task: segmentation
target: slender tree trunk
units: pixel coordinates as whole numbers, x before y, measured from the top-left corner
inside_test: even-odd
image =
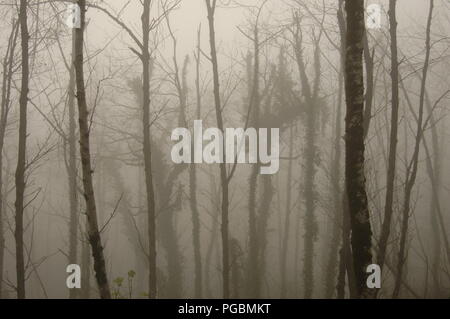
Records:
[[[262,262],[260,258],[260,244],[258,236],[258,221],[259,217],[257,213],[257,205],[258,173],[260,168],[259,157],[257,163],[252,165],[249,181],[249,202],[248,206],[249,212],[249,250],[247,276],[247,289],[249,298],[260,298],[261,280],[260,266]],[[258,26],[255,24],[254,33],[254,56],[253,71],[248,71],[249,101],[249,109],[250,123],[255,129],[259,128],[260,99],[259,84],[259,53]],[[247,69],[251,70],[251,55],[249,55]]]
[[[350,295],[350,299],[356,297],[355,278],[352,258],[351,249],[350,236],[351,232],[350,225],[350,219],[346,187],[345,189],[344,187],[340,201],[340,206],[342,209],[342,227],[342,234],[341,232],[342,240],[341,247],[339,251],[339,265],[336,290],[338,299],[345,299],[345,294],[346,278],[347,276]],[[344,88],[345,80],[346,76],[345,71],[345,62],[346,56],[345,52],[346,44],[346,23],[344,13],[344,0],[339,0],[338,6],[337,17],[340,34],[340,52],[341,56],[340,61],[342,70],[344,71],[341,81],[342,91]]]
[[[195,265],[195,298],[202,298],[203,292],[203,288],[201,251],[200,230],[201,232],[199,212],[197,201],[197,179],[196,164],[192,163],[189,168],[190,192],[190,205],[192,216],[192,223],[193,227],[192,231],[193,237],[194,261]],[[196,86],[196,96],[197,100],[196,117],[197,119],[201,119],[201,103],[200,80],[200,61],[201,51],[200,47],[201,31],[199,27],[198,32],[198,37],[196,59],[196,78],[195,82]]]
[[[318,233],[317,217],[315,215],[316,196],[315,191],[316,162],[317,152],[316,139],[317,141],[317,130],[316,126],[318,117],[319,101],[318,96],[320,85],[320,73],[321,69],[320,56],[320,40],[321,34],[315,39],[314,48],[314,64],[315,78],[313,84],[310,85],[303,56],[303,42],[299,16],[294,16],[296,26],[295,39],[295,55],[297,64],[299,71],[302,88],[302,93],[305,98],[306,104],[306,121],[305,125],[306,129],[305,144],[305,170],[303,190],[302,196],[305,200],[305,221],[304,226],[305,230],[304,241],[304,266],[303,277],[304,299],[312,298],[314,289],[314,273],[313,269],[314,253],[314,248]]]
[[[89,299],[91,291],[91,260],[89,242],[84,237],[81,246],[81,299]],[[84,229],[88,230],[88,222],[86,217],[84,224],[85,225]]]
[[[410,210],[410,203],[412,190],[414,186],[417,175],[419,159],[420,146],[423,136],[423,118],[425,99],[426,85],[430,58],[431,46],[431,28],[434,5],[434,0],[430,0],[429,13],[427,22],[425,46],[425,59],[422,74],[419,102],[419,109],[417,121],[417,129],[413,154],[412,159],[408,166],[406,178],[402,217],[400,240],[400,245],[398,255],[397,266],[396,264],[397,271],[392,298],[398,298],[400,291],[403,278],[404,265],[406,261],[406,244],[408,231]]]
[[[352,253],[358,297],[366,297],[366,289],[367,266],[372,263],[371,241],[372,235],[367,196],[365,187],[364,158],[365,147],[364,142],[364,88],[362,55],[363,51],[363,41],[365,25],[364,14],[364,0],[359,0],[345,1],[346,17],[347,22],[345,72],[346,76],[345,81],[347,109],[345,128],[345,148],[346,152],[345,177],[350,216]]]
[[[223,298],[228,299],[230,295],[229,278],[230,275],[229,270],[229,221],[228,222],[229,214],[228,212],[229,208],[228,179],[226,165],[223,160],[219,165],[220,167],[220,174],[222,193],[221,211],[222,215],[221,233],[222,237],[222,264]],[[220,88],[218,64],[216,45],[214,21],[215,5],[216,1],[205,0],[208,14],[211,59],[213,70],[214,97],[217,125],[219,130],[223,132],[224,131],[221,102],[220,97]],[[225,160],[226,154],[224,152],[222,155]]]
[[[430,224],[432,225],[433,233],[432,239],[433,245],[432,263],[431,268],[433,284],[433,293],[434,297],[439,298],[441,294],[440,268],[441,264],[440,258],[442,245],[439,228],[439,221],[440,201],[439,190],[441,186],[441,155],[438,129],[436,125],[431,125],[432,145],[432,157],[433,155],[432,165],[429,165],[428,173],[430,181],[433,186],[433,192],[435,195],[431,201],[430,208],[431,215],[430,216]],[[431,104],[427,97],[426,102],[427,109],[432,123],[436,122],[435,121]],[[427,164],[429,159],[430,163],[431,164],[431,158],[427,157]]]
[[[217,212],[217,216],[213,216],[211,234],[207,250],[205,257],[205,275],[206,291],[208,298],[212,298],[211,284],[212,280],[211,276],[210,276],[212,260],[214,249],[216,245],[218,237],[219,225],[219,217]],[[216,213],[220,202],[220,195],[217,189],[215,178],[214,174],[210,174],[210,188],[212,191],[212,204],[211,211]]]
[[[280,263],[281,267],[280,271],[281,275],[281,299],[285,298],[287,294],[287,284],[286,280],[288,248],[289,246],[290,221],[292,196],[291,188],[292,182],[292,160],[289,160],[288,165],[286,183],[286,197],[285,218],[281,249],[282,251],[281,259]],[[289,131],[289,158],[292,158],[293,154],[293,148],[294,146],[293,141],[294,131],[292,126]]]
[[[339,253],[339,267],[337,285],[336,289],[337,291],[337,299],[345,299],[345,285],[346,281],[345,278],[347,277],[348,282],[349,294],[351,299],[357,298],[356,280],[352,255],[350,235],[351,235],[350,214],[348,204],[347,194],[345,192],[342,197],[343,216],[342,229],[342,246]]]
[[[78,210],[77,169],[76,146],[76,126],[75,93],[75,74],[74,63],[71,64],[70,72],[68,94],[69,126],[68,142],[69,144],[69,155],[67,168],[69,189],[69,209],[70,213],[69,222],[69,264],[77,264],[78,228]],[[70,289],[69,296],[71,300],[77,297],[77,289]],[[74,61],[74,55],[75,49],[74,47],[75,41],[72,41],[73,45],[72,61]],[[74,40],[75,38],[75,32],[73,32]]]
[[[15,176],[16,191],[15,212],[15,230],[16,254],[17,295],[18,299],[25,299],[25,268],[24,257],[23,234],[24,195],[25,189],[26,149],[27,127],[27,109],[29,86],[29,39],[27,17],[27,0],[20,0],[19,16],[21,32],[22,62],[22,73],[20,97],[19,102],[20,106],[18,155],[17,166]]]
[[[384,216],[382,228],[380,237],[378,254],[377,258],[378,265],[383,268],[390,233],[391,223],[393,212],[394,185],[395,181],[397,146],[397,142],[399,103],[399,80],[397,51],[397,32],[396,9],[396,0],[390,0],[389,5],[390,34],[391,40],[391,72],[392,94],[391,123],[390,140],[386,194]]]
[[[3,175],[3,150],[7,125],[8,123],[8,117],[10,109],[10,97],[12,80],[15,48],[16,48],[19,24],[14,21],[8,43],[7,49],[3,61],[3,72],[2,83],[0,117],[0,299],[2,298],[3,288],[4,259],[5,247],[4,229],[3,220],[5,197]]]
[[[149,291],[148,295],[151,300],[157,297],[157,279],[156,256],[156,218],[155,199],[153,183],[151,147],[150,128],[150,69],[151,59],[149,49],[150,15],[151,0],[144,0],[143,5],[142,23],[143,39],[143,48],[141,57],[143,66],[143,150],[144,156],[145,178],[147,197],[148,223],[149,259],[149,278],[148,287]]]
[[[84,193],[86,204],[86,209],[88,228],[88,238],[91,246],[94,263],[95,274],[101,299],[110,299],[111,297],[107,276],[104,256],[98,224],[94,191],[93,187],[90,146],[89,137],[90,133],[89,112],[87,106],[83,66],[84,60],[84,53],[83,51],[84,39],[86,4],[86,0],[78,0],[78,4],[80,8],[80,15],[81,27],[75,31],[75,65],[77,92],[78,110],[79,115],[80,151],[82,166]]]
[[[366,88],[365,97],[364,120],[364,136],[366,140],[369,132],[372,116],[372,109],[374,89],[374,53],[371,54],[369,44],[367,30],[363,38],[364,47],[364,60],[366,71]]]
[[[334,149],[331,168],[331,183],[333,198],[333,209],[332,232],[330,246],[330,253],[326,270],[326,289],[325,291],[327,299],[332,298],[335,291],[336,277],[336,272],[338,261],[338,253],[340,241],[340,235],[342,231],[342,216],[343,218],[342,201],[341,170],[341,150],[342,128],[341,123],[342,119],[343,83],[342,69],[339,73],[339,80],[338,97],[335,124],[335,132]]]

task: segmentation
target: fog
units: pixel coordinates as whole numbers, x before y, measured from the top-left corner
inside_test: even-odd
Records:
[[[145,39],[142,30],[143,1],[116,0],[112,1],[88,1],[82,50],[94,199],[109,289],[113,298],[353,298],[355,294],[351,241],[345,178],[346,153],[358,150],[346,149],[345,40],[339,26],[339,0],[219,0],[213,13],[218,69],[214,72],[207,4],[213,0],[150,0],[149,65],[149,144],[145,148],[145,73],[143,69]],[[388,193],[392,194],[392,214],[383,263],[379,298],[449,298],[450,290],[449,210],[450,172],[449,80],[450,64],[450,2],[446,0],[396,0],[398,76],[398,123],[393,123],[392,55],[388,0],[367,2],[381,5],[381,27],[365,31],[364,59],[364,169],[370,224],[372,264],[379,264]],[[0,0],[1,119],[0,136],[1,151],[0,298],[17,298],[18,286],[17,237],[23,238],[25,298],[99,298],[98,269],[94,269],[88,207],[80,138],[78,81],[72,57],[77,32],[66,26],[68,1],[27,0],[29,59],[23,212],[23,232],[17,232],[17,177],[20,149],[20,96],[23,84],[23,55],[18,0]],[[179,140],[170,139],[175,128],[187,128],[192,138],[186,145],[195,145],[194,120],[202,120],[203,129],[221,129],[217,118],[224,122],[222,128],[247,128],[279,130],[279,138],[263,138],[260,132],[254,144],[255,155],[252,162],[251,138],[243,149],[246,161],[208,164],[204,152],[211,139],[203,136],[203,161],[190,163],[175,163],[171,152]],[[261,151],[279,145],[279,169],[271,174],[261,174],[268,161],[262,162]],[[80,265],[81,288],[67,288],[68,264]],[[391,125],[398,126],[391,190],[388,185],[392,146]],[[156,257],[151,255],[151,200],[154,204]],[[426,47],[427,21],[430,25],[430,47]],[[224,173],[226,178],[227,200],[224,208]],[[224,267],[224,253],[228,258],[228,267]],[[434,4],[430,21],[430,2]]]

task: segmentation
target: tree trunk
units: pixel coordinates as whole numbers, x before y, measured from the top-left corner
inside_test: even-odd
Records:
[[[433,283],[433,297],[437,298],[441,297],[441,284],[440,275],[441,260],[440,258],[442,245],[440,236],[439,225],[440,200],[439,191],[441,184],[442,173],[441,164],[441,156],[439,135],[437,125],[431,125],[432,145],[432,157],[433,155],[432,165],[428,165],[431,164],[431,159],[428,155],[427,158],[427,166],[431,167],[427,171],[433,188],[434,200],[431,200],[430,209],[430,224],[432,225],[433,233],[432,237],[433,245],[432,263],[431,268]],[[432,124],[435,122],[435,118],[433,114],[433,110],[429,98],[426,98],[426,104]]]
[[[310,85],[303,56],[303,42],[299,16],[295,16],[296,29],[295,38],[295,56],[300,76],[302,91],[306,103],[305,144],[305,152],[304,165],[305,169],[303,191],[302,196],[305,202],[305,220],[304,227],[305,231],[304,238],[304,266],[303,277],[304,299],[312,298],[314,289],[314,273],[313,269],[314,253],[314,248],[318,233],[317,217],[315,215],[316,196],[315,185],[317,150],[316,142],[317,138],[317,124],[319,104],[318,93],[319,95],[321,66],[320,59],[320,43],[321,33],[315,38],[314,45],[314,68],[315,78],[313,84]]]
[[[326,270],[326,285],[325,296],[327,299],[332,298],[335,291],[336,277],[336,272],[338,261],[338,253],[340,241],[340,235],[342,231],[342,219],[343,215],[342,202],[341,169],[341,149],[342,129],[341,125],[342,117],[343,88],[344,84],[342,71],[343,67],[343,62],[339,74],[339,82],[338,97],[335,122],[335,132],[334,149],[331,167],[331,190],[333,198],[332,225],[332,234],[330,240],[330,253]]]
[[[29,39],[27,17],[27,0],[20,0],[19,16],[21,32],[22,62],[22,72],[20,98],[19,102],[20,108],[18,153],[17,166],[15,176],[16,193],[15,210],[15,230],[16,254],[17,295],[18,299],[25,299],[25,270],[24,257],[23,234],[24,195],[25,189],[26,149],[27,127],[27,109],[29,86]]]
[[[192,216],[192,223],[193,227],[192,231],[193,237],[194,260],[195,268],[195,298],[202,298],[203,293],[202,264],[201,256],[200,225],[200,220],[197,199],[197,180],[196,163],[191,163],[189,169],[189,177],[190,185],[189,189],[190,193],[190,205]],[[197,101],[196,118],[201,120],[201,104],[200,81],[200,58],[201,54],[200,43],[200,27],[198,33],[198,38],[196,58],[196,78],[195,82],[196,86],[196,93]]]
[[[357,292],[358,297],[366,297],[366,288],[367,266],[372,263],[371,241],[372,235],[365,183],[364,164],[364,86],[362,53],[363,55],[363,41],[365,25],[364,14],[364,0],[359,0],[345,1],[345,8],[347,13],[346,42],[345,77],[346,100],[347,106],[345,128],[345,178],[350,218],[352,252]]]
[[[16,46],[19,27],[19,25],[16,21],[13,25],[9,39],[7,48],[3,62],[3,70],[2,83],[0,117],[0,299],[2,298],[3,288],[4,259],[5,247],[4,229],[3,220],[6,193],[4,192],[3,173],[3,150],[5,139],[6,128],[8,123],[8,118],[11,100],[10,99],[14,60],[14,54]]]
[[[393,212],[393,206],[394,190],[396,163],[397,147],[398,116],[399,110],[399,81],[397,49],[397,32],[396,9],[396,0],[390,0],[389,5],[390,34],[391,40],[391,71],[392,93],[391,124],[389,153],[386,194],[385,203],[384,216],[379,244],[379,249],[377,259],[378,265],[383,268],[390,233],[391,223]]]
[[[70,70],[70,74],[68,92],[69,127],[68,141],[69,145],[69,154],[68,163],[66,167],[68,175],[69,197],[69,210],[70,214],[69,219],[69,256],[68,260],[69,264],[77,264],[78,229],[78,221],[79,223],[78,212],[77,166],[76,149],[76,132],[75,87],[75,81],[74,56],[75,50],[74,46],[75,42],[73,39],[73,46],[72,61]],[[70,289],[69,296],[70,300],[76,298],[77,294],[77,289]],[[75,32],[72,33],[75,40]]]
[[[287,264],[288,249],[289,245],[290,221],[292,196],[291,188],[292,182],[292,171],[293,161],[289,159],[288,165],[286,183],[286,190],[287,194],[286,197],[285,216],[284,229],[282,237],[281,254],[281,259],[280,263],[281,267],[280,271],[281,275],[281,299],[285,298],[287,294],[287,284],[286,280]],[[293,127],[290,127],[289,134],[289,142],[288,146],[289,152],[289,158],[292,158],[293,154],[293,149],[294,145],[293,141],[294,135],[294,131]]]
[[[149,258],[149,278],[148,287],[149,291],[148,295],[151,300],[157,297],[157,279],[156,256],[156,222],[155,199],[153,184],[151,147],[150,128],[150,69],[151,59],[149,49],[150,15],[151,0],[144,0],[143,5],[142,23],[143,39],[143,48],[141,57],[143,66],[143,145],[145,176],[145,180],[147,196],[148,224]]]
[[[83,64],[84,60],[84,51],[83,53],[85,22],[86,4],[86,0],[78,0],[78,4],[80,8],[80,15],[81,27],[75,31],[75,65],[77,92],[78,110],[79,115],[80,153],[82,166],[84,193],[86,204],[86,211],[88,227],[88,238],[91,246],[94,263],[95,274],[101,299],[110,299],[111,297],[107,276],[103,251],[97,218],[97,214],[94,191],[93,187],[90,146],[89,137],[90,133],[89,112],[87,106],[85,87]]]
[[[408,231],[410,210],[410,202],[412,190],[414,186],[417,175],[419,159],[420,145],[423,135],[423,117],[425,100],[426,84],[430,59],[431,43],[431,27],[434,5],[434,0],[430,0],[429,12],[426,31],[425,54],[425,59],[422,74],[419,102],[419,109],[417,121],[417,129],[414,150],[412,158],[407,168],[402,216],[400,240],[400,246],[398,254],[397,268],[397,272],[395,280],[395,284],[392,298],[398,298],[400,291],[403,278],[404,265],[406,261],[406,244]]]
[[[229,218],[228,179],[226,165],[223,160],[219,165],[220,167],[220,174],[222,193],[221,211],[222,215],[221,233],[222,237],[222,270],[223,292],[223,298],[228,299],[230,294],[229,291],[229,238],[228,216]],[[224,131],[220,95],[220,89],[218,64],[216,47],[215,30],[214,24],[215,2],[211,3],[210,0],[205,0],[208,14],[211,59],[213,70],[213,74],[214,94],[216,117],[218,129],[223,132]],[[225,152],[222,153],[223,159],[227,158]]]
[[[259,298],[261,286],[260,269],[261,264],[260,255],[260,244],[258,236],[258,223],[259,217],[257,213],[257,204],[258,174],[260,167],[259,156],[256,164],[252,164],[249,180],[249,202],[248,206],[249,212],[249,249],[247,275],[247,290],[248,298]],[[249,94],[248,101],[248,109],[249,119],[252,127],[258,130],[259,126],[260,103],[259,80],[259,53],[258,26],[255,24],[253,41],[254,47],[254,62],[252,71],[251,54],[247,57],[248,81],[248,90]]]

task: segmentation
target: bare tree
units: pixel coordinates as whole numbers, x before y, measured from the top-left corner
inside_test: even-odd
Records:
[[[86,9],[86,0],[78,0],[77,3],[80,9],[80,20],[81,26],[75,32],[75,66],[77,93],[76,95],[78,103],[80,144],[80,153],[82,165],[82,171],[84,191],[84,195],[86,203],[86,213],[88,221],[88,238],[91,246],[94,263],[95,274],[101,299],[110,299],[111,295],[107,277],[103,248],[101,241],[101,235],[99,230],[96,204],[92,178],[93,170],[91,164],[91,155],[89,138],[90,134],[90,129],[89,114],[86,97],[84,74],[84,54],[83,50],[84,42],[84,33],[86,25],[85,19]]]
[[[388,165],[386,194],[384,216],[382,228],[379,243],[379,248],[377,258],[378,263],[382,269],[383,268],[390,231],[393,212],[394,186],[396,167],[397,145],[398,141],[397,137],[399,109],[399,83],[397,38],[396,6],[397,2],[396,0],[390,0],[389,5],[390,36],[391,40],[391,75],[392,95],[391,118],[389,157]]]
[[[3,286],[4,260],[5,247],[4,228],[3,221],[6,217],[4,210],[6,198],[4,198],[5,190],[4,192],[3,179],[3,152],[5,140],[6,130],[8,123],[8,117],[11,107],[11,93],[12,77],[14,72],[13,68],[14,62],[14,55],[16,47],[19,27],[19,24],[14,20],[12,24],[11,32],[9,37],[5,55],[2,62],[3,72],[1,93],[0,124],[0,298],[2,298]]]
[[[394,290],[392,296],[394,298],[398,298],[400,291],[403,277],[404,267],[406,259],[406,247],[410,210],[412,189],[414,187],[417,175],[419,162],[420,145],[423,137],[424,125],[424,115],[425,95],[427,80],[430,59],[431,49],[431,29],[434,5],[434,0],[430,0],[429,11],[426,30],[425,51],[425,58],[422,73],[419,102],[419,107],[417,121],[417,128],[413,153],[412,157],[408,165],[406,173],[405,190],[404,194],[402,216],[400,240],[397,265],[396,268],[396,276]]]
[[[27,10],[28,0],[20,0],[19,18],[21,33],[21,40],[22,72],[20,98],[19,105],[20,109],[19,130],[18,155],[16,172],[15,177],[16,190],[15,215],[16,265],[17,287],[17,295],[18,299],[25,299],[25,272],[24,251],[23,234],[24,228],[23,223],[24,207],[25,185],[26,155],[27,121],[27,110],[29,86],[29,40],[27,14]]]
[[[221,213],[222,225],[221,223],[222,245],[222,270],[223,298],[228,299],[230,295],[229,278],[230,278],[229,249],[229,212],[228,214],[229,207],[228,190],[229,178],[227,175],[226,165],[223,160],[219,165],[220,167],[220,176],[222,191]],[[215,32],[214,19],[217,1],[218,0],[205,0],[207,9],[209,26],[209,33],[211,56],[211,60],[213,71],[214,96],[216,117],[218,129],[223,132],[224,128],[220,92],[219,72],[218,63]],[[223,154],[222,155],[225,159],[227,155]]]

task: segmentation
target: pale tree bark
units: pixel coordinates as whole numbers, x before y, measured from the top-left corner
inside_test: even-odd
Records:
[[[358,297],[365,297],[367,293],[366,281],[367,277],[366,269],[368,265],[372,263],[371,241],[372,235],[365,183],[364,162],[365,147],[364,142],[364,88],[362,55],[363,51],[363,41],[365,25],[364,14],[364,0],[359,0],[345,2],[346,18],[346,39],[345,80],[346,102],[347,106],[345,126],[345,178],[351,229],[351,242],[357,293]]]
[[[22,70],[21,87],[19,105],[19,132],[18,153],[17,166],[15,176],[16,193],[15,210],[15,230],[16,252],[17,299],[25,299],[25,270],[24,255],[23,232],[24,199],[25,187],[26,153],[27,123],[27,110],[29,86],[29,38],[27,16],[27,10],[28,0],[20,0],[19,19],[21,32],[22,64]]]
[[[89,136],[90,132],[89,113],[86,98],[84,74],[84,51],[83,53],[84,40],[86,5],[86,0],[78,0],[77,3],[80,8],[80,15],[81,27],[75,30],[75,66],[77,93],[76,95],[78,103],[80,144],[80,153],[82,165],[82,171],[84,191],[84,195],[86,203],[86,211],[88,227],[88,238],[91,246],[94,264],[95,275],[101,299],[110,299],[111,297],[107,276],[104,256],[98,224],[97,213],[92,177],[93,172],[91,164],[91,157]]]

